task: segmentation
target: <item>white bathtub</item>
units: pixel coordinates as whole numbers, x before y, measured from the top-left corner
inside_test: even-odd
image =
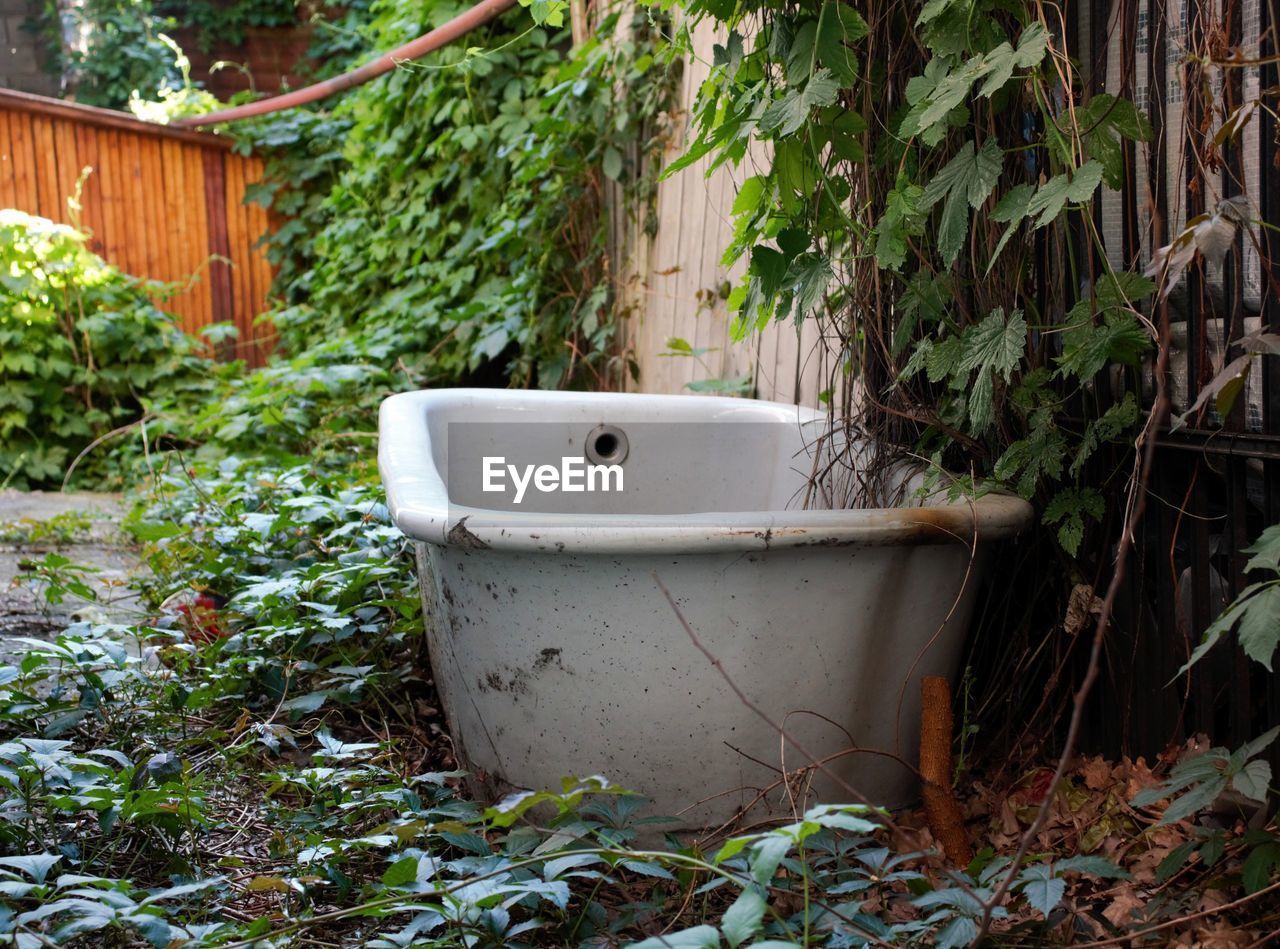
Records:
[[[914,774],[881,751],[915,763],[919,723],[918,679],[927,673],[954,676],[986,542],[1011,537],[1033,513],[1023,500],[993,493],[957,504],[921,504],[909,494],[899,507],[845,510],[802,509],[821,415],[784,404],[702,397],[455,389],[403,394],[386,399],[381,409],[379,462],[392,514],[399,528],[416,541],[433,672],[457,749],[488,791],[559,786],[564,776],[598,774],[654,799],[653,813],[678,815],[691,826],[716,825],[749,806],[754,817],[804,807],[777,784],[781,773],[811,764],[742,703],[681,626],[654,578],[668,587],[697,636],[742,691],[806,748],[872,801],[903,804],[915,794]],[[569,493],[529,489],[518,505],[510,482],[530,464],[583,455],[622,468],[622,490]],[[518,462],[505,494],[483,491],[485,457]],[[817,773],[800,791],[830,801],[848,796],[837,783]],[[975,530],[980,554],[970,569]]]

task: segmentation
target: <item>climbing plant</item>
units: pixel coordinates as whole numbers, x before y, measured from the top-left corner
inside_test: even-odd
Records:
[[[66,91],[82,103],[111,108],[124,108],[135,90],[152,97],[163,89],[180,87],[182,78],[175,64],[171,40],[166,42],[166,33],[176,27],[176,21],[160,14],[150,0],[87,0],[81,3],[58,4],[55,0],[46,0],[40,19],[34,24],[47,49],[46,66],[62,78]]]
[[[270,253],[279,270],[277,290],[288,305],[273,315],[286,343],[295,350],[345,334],[343,347],[357,346],[407,364],[435,379],[451,379],[485,367],[519,385],[615,385],[626,367],[614,344],[616,329],[607,241],[610,215],[644,203],[652,182],[650,153],[662,142],[657,118],[668,104],[672,72],[652,55],[657,34],[647,17],[635,15],[620,32],[616,13],[603,18],[586,41],[574,46],[560,14],[532,27],[527,13],[518,9],[471,38],[471,48],[454,46],[357,89],[328,112],[278,115],[237,134],[274,159],[255,197],[291,218],[271,239]],[[423,5],[387,0],[373,4],[365,35],[384,51],[456,15],[463,7],[446,1]],[[622,199],[610,210],[604,194],[615,185]]]
[[[729,29],[696,105],[694,141],[676,169],[711,154],[713,167],[728,163],[750,167],[733,208],[736,231],[725,261],[746,260],[746,274],[729,298],[739,337],[778,319],[817,320],[838,344],[838,368],[825,395],[836,416],[891,443],[911,447],[960,471],[975,471],[1043,503],[1044,518],[1068,553],[1078,553],[1089,524],[1102,518],[1105,497],[1088,464],[1102,445],[1125,438],[1140,416],[1135,372],[1153,337],[1143,306],[1154,286],[1142,274],[1110,270],[1090,210],[1100,185],[1120,186],[1125,143],[1149,139],[1151,125],[1130,101],[1106,94],[1085,97],[1082,80],[1060,41],[1066,29],[1056,8],[978,0],[932,0],[924,5],[749,2],[730,7],[709,0],[688,0],[693,15],[721,20]],[[1034,265],[1044,257],[1063,262],[1054,269]]]
[[[96,439],[141,417],[151,398],[173,398],[199,389],[211,367],[198,353],[198,342],[182,333],[153,300],[168,290],[118,272],[85,247],[86,236],[73,228],[12,210],[0,210],[0,487],[34,487],[61,484],[72,462]],[[92,471],[102,456],[94,456],[83,471]]]

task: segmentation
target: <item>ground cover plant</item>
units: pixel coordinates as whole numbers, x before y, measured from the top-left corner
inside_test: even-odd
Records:
[[[214,367],[201,354],[207,347],[179,331],[173,320],[155,301],[164,297],[167,288],[123,274],[87,249],[85,235],[72,227],[12,210],[0,210],[0,487],[29,487],[62,483],[80,454],[97,440],[140,419],[150,398],[177,398],[199,389]],[[91,455],[80,475],[100,485],[120,481],[102,455]]]
[[[628,31],[618,30],[620,13],[607,14],[570,54],[570,33],[562,11],[531,26],[527,12],[516,10],[457,46],[358,88],[329,111],[281,113],[231,130],[245,145],[269,156],[268,175],[253,197],[291,218],[270,240],[268,252],[278,271],[276,289],[288,305],[272,315],[285,344],[297,349],[336,334],[391,363],[400,358],[416,374],[439,380],[476,372],[524,386],[616,386],[629,368],[619,346],[604,194],[612,186],[622,190],[621,205],[644,217],[650,197],[674,75],[668,60],[656,57],[660,26],[641,13],[628,14]],[[453,3],[375,2],[363,33],[377,49],[391,48],[458,14],[463,7]]]
[[[228,440],[152,451],[152,477],[127,528],[146,547],[148,600],[134,622],[117,626],[74,625],[51,642],[31,641],[26,659],[0,670],[1,928],[19,945],[147,941],[154,945],[284,945],[306,936],[360,945],[614,945],[649,939],[649,946],[968,944],[993,885],[1040,800],[1051,798],[1053,817],[995,920],[1012,942],[1078,941],[1160,926],[1207,907],[1211,915],[1156,931],[1155,938],[1236,924],[1234,932],[1262,934],[1250,903],[1233,910],[1225,894],[1265,893],[1277,842],[1262,822],[1199,786],[1223,773],[1249,799],[1270,781],[1254,747],[1220,772],[1227,751],[1195,749],[1152,764],[1081,759],[1057,787],[1038,768],[1000,787],[976,783],[962,796],[983,850],[964,871],[943,865],[920,813],[885,815],[859,806],[818,808],[777,829],[691,848],[672,841],[636,843],[646,825],[640,801],[591,779],[484,808],[466,798],[426,670],[410,545],[390,523],[367,450],[342,439],[295,440],[292,450],[246,453],[237,433],[253,431],[257,414],[250,400],[223,417]],[[349,432],[370,431],[373,415],[341,391],[311,396],[311,413]],[[48,561],[32,580],[53,597],[94,585],[65,559]],[[256,384],[252,377],[227,388],[226,402]],[[1164,810],[1191,788],[1200,798]]]
[[[1151,761],[1068,756],[1061,769],[1018,762],[985,775],[962,767],[956,785],[977,855],[965,868],[946,865],[920,812],[887,814],[856,805],[815,808],[778,827],[693,847],[663,838],[637,798],[589,777],[486,808],[467,798],[426,668],[411,550],[389,521],[372,464],[375,403],[390,390],[461,378],[491,363],[523,384],[597,384],[617,376],[594,206],[602,179],[642,169],[597,132],[618,77],[594,45],[566,65],[553,7],[539,33],[514,18],[491,36],[497,54],[461,53],[396,76],[344,110],[262,126],[292,149],[312,132],[324,159],[311,195],[276,187],[271,199],[295,200],[326,240],[306,247],[306,228],[283,239],[289,312],[278,315],[295,351],[260,372],[207,374],[201,399],[160,391],[113,460],[137,478],[138,506],[128,525],[150,567],[138,616],[122,625],[76,624],[0,673],[0,935],[23,945],[561,945],[728,946],[1046,944],[1265,944],[1276,936],[1279,841],[1267,799],[1271,732],[1236,750],[1196,741]],[[1045,316],[988,299],[1020,276],[982,286],[955,235],[972,204],[994,199],[988,145],[969,140],[957,103],[932,117],[945,152],[890,153],[894,198],[845,240],[829,228],[837,210],[796,198],[839,176],[823,162],[875,155],[834,105],[847,99],[857,43],[904,20],[827,4],[766,8],[780,17],[751,54],[729,42],[707,97],[741,93],[754,125],[714,115],[706,133],[732,152],[755,128],[777,137],[778,158],[738,200],[750,270],[735,301],[750,319],[800,310],[837,313],[858,296],[838,286],[856,237],[872,243],[858,260],[894,280],[913,249],[943,268],[902,276],[902,374],[939,386],[941,410],[911,435],[932,452],[942,431],[990,472],[1048,503],[1091,485],[1066,462],[1134,421],[1098,413],[1066,448],[1017,446],[1065,429],[1049,381],[1091,394],[1086,368],[1140,349],[1127,274],[1098,281],[1100,308],[1066,316],[1075,354],[1026,352]],[[1044,82],[1042,36],[993,7],[981,14],[981,48],[938,48],[950,34],[937,26],[925,42],[943,61],[930,78],[983,100],[1013,93],[997,83]],[[1266,579],[1211,628],[1212,643],[1236,631],[1251,655],[1267,661],[1278,547],[1266,534],[1253,552]],[[31,559],[26,580],[50,600],[95,593],[95,577],[55,550]],[[1036,183],[1035,196],[1063,177],[1025,229],[1056,228],[1086,196],[1074,163]],[[483,234],[464,181],[446,170],[471,160],[492,178],[517,172],[507,192],[482,208],[499,226]],[[527,129],[503,109],[481,116],[452,104],[501,87],[538,120]],[[476,271],[458,275],[454,244],[418,240],[442,222],[460,245],[494,243]],[[0,543],[74,542],[75,522],[43,528],[0,525]],[[558,240],[569,207],[591,225],[572,255],[538,257],[539,246]],[[381,37],[418,28],[419,10],[387,3],[375,9]],[[1096,535],[1087,507],[1079,520],[1048,518],[1064,549]],[[354,132],[353,152],[331,148],[324,131]],[[513,156],[502,151],[535,141],[567,147]],[[971,296],[983,305],[957,315],[938,303]],[[412,307],[437,297],[464,305],[456,313]],[[629,51],[622,77],[634,79],[647,50]],[[374,170],[380,144],[396,158],[385,179]],[[1028,254],[1014,232],[991,255]],[[340,235],[373,235],[351,253],[336,245]],[[1061,450],[1058,476],[1040,462]]]

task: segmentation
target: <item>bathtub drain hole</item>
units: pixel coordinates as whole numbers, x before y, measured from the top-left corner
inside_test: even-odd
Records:
[[[601,425],[591,431],[586,440],[586,455],[589,462],[598,465],[616,465],[625,460],[629,451],[629,445],[625,434],[617,426]]]

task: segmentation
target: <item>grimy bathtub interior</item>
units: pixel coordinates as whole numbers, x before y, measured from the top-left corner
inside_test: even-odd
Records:
[[[919,678],[931,674],[954,677],[988,543],[1013,536],[1031,517],[1026,502],[995,492],[947,503],[944,496],[922,501],[907,471],[881,487],[880,507],[848,508],[843,490],[811,488],[834,448],[822,414],[790,405],[711,397],[454,389],[393,395],[381,407],[379,460],[393,519],[416,545],[433,674],[459,754],[483,793],[560,787],[563,777],[597,775],[651,798],[650,813],[674,816],[690,828],[715,827],[746,811],[750,820],[802,810],[807,802],[849,800],[849,789],[887,807],[909,802],[918,790],[913,772],[919,731]],[[599,466],[593,490],[562,490],[586,482],[587,466]],[[857,459],[864,446],[835,453]],[[784,739],[753,706],[786,731]]]

